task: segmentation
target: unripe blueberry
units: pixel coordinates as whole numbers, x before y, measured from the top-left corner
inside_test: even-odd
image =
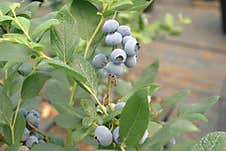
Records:
[[[31,63],[24,63],[19,67],[18,71],[20,75],[25,76],[26,76],[31,73],[33,66]]]
[[[112,34],[108,34],[105,39],[106,44],[110,46],[116,46],[121,44],[122,42],[122,35],[120,33],[116,32]]]
[[[26,146],[20,146],[18,150],[16,151],[29,151],[29,148]]]
[[[112,134],[110,130],[105,126],[98,126],[95,130],[95,138],[96,138],[100,145],[105,146],[109,146],[112,142]]]
[[[125,64],[128,68],[132,68],[136,65],[137,61],[137,56],[135,55],[136,56],[127,57],[126,62],[125,60]]]
[[[113,62],[109,62],[105,67],[106,70],[110,75],[118,77],[124,74],[125,73],[125,69],[123,65],[121,64],[114,64]]]
[[[136,55],[137,52],[139,48],[139,43],[137,41],[130,39],[132,40],[128,40],[125,45],[124,50],[125,48],[126,53],[128,56],[132,56]]]
[[[29,138],[30,134],[30,131],[26,128],[25,127],[24,131],[21,141],[25,141]]]
[[[125,102],[120,102],[116,104],[114,108],[115,111],[123,108],[126,104]]]
[[[111,60],[116,64],[118,64],[122,63],[126,61],[127,56],[124,50],[120,49],[116,49],[113,51],[112,52],[110,56]]]
[[[119,127],[118,127],[114,129],[113,134],[113,138],[115,143],[117,144],[121,144],[121,142],[119,132]]]
[[[117,32],[119,32],[123,37],[126,36],[130,36],[131,35],[131,31],[130,27],[125,25],[121,25],[120,27],[119,25]]]
[[[39,128],[40,122],[40,115],[37,111],[32,109],[27,115],[26,118],[27,122],[33,126],[37,128]]]
[[[26,144],[27,147],[31,148],[34,144],[38,144],[39,143],[38,138],[34,136],[30,136],[27,140],[25,144]]]
[[[149,134],[147,130],[146,130],[144,134],[139,143],[139,144],[143,144],[146,140],[147,139]]]
[[[134,37],[130,35],[131,36],[127,36],[123,37],[123,42],[122,40],[123,47],[125,45],[127,41],[132,40],[137,41]]]
[[[118,29],[119,25],[119,23],[115,20],[111,19],[106,21],[105,22],[102,28],[102,32],[105,34],[113,33],[114,32]]]
[[[24,108],[20,108],[19,111],[24,117],[26,117],[28,113],[28,111]]]
[[[93,58],[92,63],[96,68],[103,68],[107,63],[107,59],[105,55],[100,53],[101,54],[98,54]]]

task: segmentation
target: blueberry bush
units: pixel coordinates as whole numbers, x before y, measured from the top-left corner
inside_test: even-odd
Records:
[[[226,134],[222,132],[212,132],[199,141],[187,140],[183,141],[178,137],[185,133],[199,131],[197,121],[208,122],[204,113],[220,98],[216,96],[209,97],[194,103],[186,104],[181,101],[191,92],[187,90],[182,90],[165,98],[160,103],[153,100],[153,95],[161,87],[154,82],[158,74],[159,61],[155,61],[142,72],[139,79],[133,82],[123,80],[123,76],[131,70],[140,58],[136,58],[141,46],[140,42],[149,42],[163,36],[162,32],[174,35],[180,33],[182,29],[176,24],[172,15],[167,14],[164,22],[147,23],[142,13],[144,9],[150,5],[152,1],[140,0],[72,0],[63,2],[55,1],[43,2],[42,6],[51,6],[53,11],[37,18],[36,12],[40,9],[41,2],[33,2],[28,4],[7,2],[0,3],[0,119],[0,145],[7,147],[5,151],[41,151],[45,150],[60,151],[73,151],[78,150],[78,143],[83,142],[93,146],[100,151],[127,150],[158,151],[225,151]],[[40,126],[40,113],[36,110],[39,106],[44,95],[48,101],[60,114],[53,120],[57,126],[65,129],[66,135],[65,139],[54,133],[43,131]],[[162,120],[162,117],[178,102],[175,118],[169,120]],[[180,23],[187,24],[191,20],[179,14]]]

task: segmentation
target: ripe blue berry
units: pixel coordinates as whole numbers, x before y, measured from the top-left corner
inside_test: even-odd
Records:
[[[121,142],[119,134],[119,127],[118,127],[114,129],[113,134],[113,138],[116,144],[121,144]]]
[[[125,73],[125,69],[123,65],[121,64],[114,64],[113,62],[109,62],[105,67],[106,70],[110,75],[118,77],[124,74]]]
[[[26,141],[26,143],[25,143],[27,147],[31,148],[34,144],[38,144],[39,143],[38,138],[34,136],[30,136]]]
[[[47,143],[42,139],[40,139],[38,143],[40,144],[45,143]]]
[[[20,146],[17,151],[29,151],[29,148],[26,146]]]
[[[113,33],[114,32],[118,29],[119,25],[119,24],[116,20],[110,19],[111,20],[107,20],[104,24],[102,28],[102,32],[105,34]]]
[[[37,128],[39,128],[40,122],[40,115],[37,111],[32,109],[27,115],[26,118],[27,122]]]
[[[35,136],[35,137],[39,139],[37,140],[41,140],[45,138],[40,134],[35,132],[31,134],[33,135],[31,136]]]
[[[19,111],[24,117],[26,117],[28,113],[28,111],[24,108],[20,108]]]
[[[137,56],[135,55],[136,56],[127,57],[125,64],[128,68],[132,68],[136,65],[137,61]]]
[[[100,53],[101,54],[98,54],[93,58],[92,63],[96,68],[103,68],[107,63],[107,59],[105,55]]]
[[[132,56],[136,55],[137,52],[139,48],[139,43],[137,41],[130,39],[132,40],[128,40],[125,45],[124,50],[125,48],[126,53],[128,56]]]
[[[25,127],[24,131],[21,141],[25,141],[29,138],[30,134],[30,131],[26,128]]]
[[[123,42],[122,40],[123,47],[125,45],[127,41],[132,40],[137,41],[134,37],[130,35],[131,36],[127,36],[123,37]]]
[[[143,144],[146,140],[147,139],[149,134],[147,130],[146,130],[144,134],[139,143],[139,144]]]
[[[112,52],[110,56],[111,60],[116,64],[118,64],[122,63],[126,61],[127,56],[124,50],[120,49],[116,49],[113,51]]]
[[[115,111],[123,108],[126,104],[125,102],[120,102],[116,104],[114,108]]]
[[[119,32],[123,37],[126,36],[130,36],[131,34],[131,30],[129,26],[121,25],[120,27],[119,25],[117,32]]]
[[[106,44],[110,46],[116,46],[121,44],[122,42],[122,35],[120,33],[116,32],[112,34],[108,34],[105,39]]]
[[[99,143],[100,145],[105,146],[109,146],[112,142],[112,134],[111,132],[107,127],[103,126],[98,126],[95,130],[95,137]]]

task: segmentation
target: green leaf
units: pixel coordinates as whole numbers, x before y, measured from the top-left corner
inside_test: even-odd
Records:
[[[226,133],[224,132],[213,132],[206,135],[206,136],[201,139],[198,143],[194,145],[190,151],[225,151],[226,149]]]
[[[182,99],[190,93],[190,90],[188,90],[184,89],[186,90],[181,90],[177,92],[172,95],[165,98],[164,99],[161,105],[162,105],[163,109],[166,109],[171,107],[177,103],[179,101],[184,100]]]
[[[5,43],[0,43],[0,61],[23,61],[27,59],[28,59],[31,54],[32,50],[29,48],[23,45],[19,44],[15,44],[8,42],[3,42]]]
[[[86,78],[86,81],[78,81],[78,83],[86,90],[88,90],[86,91],[92,94],[96,94],[97,92],[98,84],[98,80],[96,72],[93,66],[86,60],[82,57],[78,55],[76,55],[74,59],[73,57],[72,67],[84,77]]]
[[[110,9],[113,10],[119,11],[123,10],[127,10],[127,9],[131,8],[131,7],[133,4],[134,3],[130,0],[124,0],[122,1],[117,1],[114,3],[112,5]]]
[[[15,3],[9,2],[5,1],[7,2],[1,2],[0,5],[0,10],[2,15],[6,14],[12,9],[10,8],[15,8],[20,7],[20,3]]]
[[[16,19],[15,17],[12,23],[12,27],[13,26],[23,31],[25,35],[29,35],[29,32],[31,24],[30,20],[24,17],[17,17]]]
[[[81,107],[86,114],[91,117],[95,117],[96,115],[96,107],[94,102],[90,100],[81,100],[80,104],[81,106]]]
[[[37,39],[36,38],[41,36],[48,30],[53,26],[59,24],[59,21],[56,19],[50,19],[42,23],[34,29],[34,30],[31,35],[33,39]]]
[[[208,120],[206,116],[200,113],[191,113],[187,114],[184,114],[179,117],[184,118],[193,122],[199,121],[208,122]]]
[[[43,144],[38,144],[33,147],[30,151],[42,151],[46,150],[53,151],[65,151],[67,150],[62,147],[54,144],[46,143],[41,143]]]
[[[173,27],[175,25],[174,18],[171,14],[167,13],[165,16],[165,23],[171,27]]]
[[[119,110],[114,111],[109,114],[108,115],[104,117],[104,122],[103,120],[104,124],[110,122],[112,119],[121,114],[122,110],[123,109],[119,109]]]
[[[71,7],[71,11],[73,16],[76,20],[78,24],[78,28],[79,34],[83,40],[89,40],[94,31],[95,30],[98,23],[100,19],[100,16],[97,15],[98,9],[91,3],[87,1],[81,0],[73,0]]]
[[[57,51],[57,54],[60,58],[62,60],[65,62],[70,62],[75,51],[76,46],[79,42],[79,38],[77,26],[78,26],[76,21],[70,13],[67,7],[64,7],[57,15],[57,19],[59,20],[60,24],[51,28],[51,33],[50,35],[52,47]]]
[[[21,140],[23,135],[26,124],[26,121],[23,115],[19,113],[17,117],[14,129],[14,134],[16,134],[14,140],[15,138],[15,142],[17,143],[20,143]]]
[[[37,96],[45,83],[50,77],[51,76],[40,73],[36,73],[28,77],[24,80],[21,92],[21,97],[24,99],[29,99],[34,97]]]
[[[54,79],[50,79],[46,84],[46,89],[45,93],[47,98],[50,102],[60,102],[65,103],[69,101],[70,97],[70,89],[69,89],[70,87],[68,83],[63,80]]]
[[[181,104],[178,109],[178,113],[179,117],[181,115],[193,113],[200,113],[204,114],[207,110],[219,100],[219,96],[211,96],[213,97],[209,97],[200,101],[193,103],[185,104]]]
[[[70,76],[76,80],[76,81],[80,81],[85,82],[86,80],[87,79],[78,72],[80,71],[78,71],[72,67],[70,67],[70,66],[66,64],[61,61],[57,60],[49,60],[47,61],[49,65],[51,65],[56,68],[59,69],[63,70],[65,72]]]
[[[59,127],[67,129],[73,129],[77,127],[78,127],[81,122],[81,121],[82,120],[77,117],[67,113],[62,113],[64,114],[61,114],[56,117],[55,118],[54,120]]]
[[[0,22],[9,21],[9,20],[13,20],[13,18],[9,16],[0,16]]]
[[[22,105],[22,107],[27,109],[28,111],[35,108],[38,108],[42,102],[42,98],[38,96],[39,97],[32,98],[25,100],[23,100],[21,107]]]
[[[8,96],[7,97],[4,93],[3,95],[3,92],[0,92],[0,99],[1,97],[0,106],[0,123],[4,122],[5,123],[9,123],[7,124],[11,123],[11,120],[13,112],[13,106],[11,101]]]
[[[82,125],[84,128],[88,128],[88,127],[92,126],[92,125],[94,121],[94,119],[90,117],[84,117],[82,121]]]
[[[133,4],[133,6],[129,9],[132,11],[141,11],[141,12],[150,5],[153,1],[154,0],[147,0],[149,1],[145,0],[132,0]]]
[[[9,146],[4,150],[6,151],[17,151],[21,145],[18,143],[17,144],[13,144]]]
[[[57,145],[64,146],[64,141],[60,134],[56,134],[55,132],[48,132],[47,135],[49,139],[49,143],[56,144]]]
[[[121,140],[128,146],[130,147],[134,147],[138,146],[139,142],[148,126],[149,116],[149,105],[147,97],[147,91],[143,90],[139,90],[133,94],[128,100],[122,112],[119,125],[120,129],[119,131]]]
[[[75,129],[77,130],[73,131],[72,136],[73,141],[76,145],[77,144],[81,141],[93,131],[94,129],[95,128],[91,127],[87,129],[82,129],[84,128],[80,129]]]
[[[151,137],[162,128],[162,125],[158,123],[151,121],[149,121],[148,129],[149,135],[149,137]]]
[[[11,131],[9,125],[5,125],[5,124],[1,127],[3,127],[3,132],[5,139],[8,144],[11,144],[12,139],[11,136]]]
[[[153,83],[156,78],[157,78],[158,74],[159,65],[159,61],[157,60],[148,67],[145,69],[143,71],[140,76],[139,80],[136,81],[134,85],[134,87],[139,87],[137,88],[143,87],[151,83]]]
[[[160,150],[162,146],[163,146],[168,143],[171,139],[176,137],[186,132],[193,132],[198,131],[198,128],[191,122],[187,120],[179,118],[177,118],[167,123],[160,129],[149,139],[146,142],[142,147],[141,149],[143,150],[147,150],[151,148],[154,150]]]
[[[4,34],[2,39],[0,39],[2,41],[6,41],[14,43],[22,44],[27,46],[30,47],[29,41],[28,41],[26,36],[22,34],[12,33],[8,33],[10,34]]]

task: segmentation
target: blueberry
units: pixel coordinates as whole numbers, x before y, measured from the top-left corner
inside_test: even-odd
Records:
[[[124,50],[120,49],[116,49],[114,50],[113,50],[110,56],[111,60],[116,64],[118,64],[122,63],[126,61],[127,56]]]
[[[35,132],[31,134],[31,136],[35,136],[35,137],[39,139],[37,140],[41,140],[45,138],[40,134],[36,132]]]
[[[143,144],[146,140],[147,139],[149,134],[147,130],[146,130],[144,134],[139,143],[139,144]]]
[[[29,151],[29,148],[26,146],[20,146],[17,151]]]
[[[109,62],[105,67],[106,71],[112,76],[114,76],[118,77],[124,74],[125,73],[125,69],[123,65],[121,64],[114,64],[113,62]]]
[[[121,144],[121,142],[119,134],[119,127],[118,127],[114,129],[113,134],[113,138],[116,144]]]
[[[24,117],[26,117],[28,113],[28,111],[24,108],[20,108],[19,111]]]
[[[124,50],[125,48],[126,53],[128,56],[132,56],[136,55],[137,52],[139,48],[139,43],[137,41],[130,39],[132,40],[128,40],[125,45]]]
[[[132,57],[127,57],[125,64],[128,68],[131,68],[135,66],[137,62],[137,56],[130,56]]]
[[[112,134],[111,132],[107,127],[103,126],[98,126],[95,130],[95,137],[99,143],[100,145],[105,146],[109,146],[112,142]]]
[[[40,144],[45,143],[47,143],[42,139],[40,139],[38,143]]]
[[[23,63],[20,67],[19,66],[18,73],[23,76],[26,76],[30,74],[32,70],[33,66],[32,64],[28,63]]]
[[[99,74],[102,79],[104,79],[108,77],[108,71],[107,73],[106,69],[103,68],[99,70]]]
[[[29,138],[30,134],[30,131],[26,128],[25,127],[24,131],[21,141],[25,141]]]
[[[112,33],[116,31],[118,29],[119,25],[119,24],[116,20],[110,19],[111,20],[107,20],[104,24],[102,28],[102,32],[106,34]]]
[[[116,32],[112,34],[108,34],[105,39],[106,44],[110,46],[116,46],[121,44],[122,42],[122,35],[120,33]]]
[[[128,40],[133,40],[137,42],[137,40],[132,36],[126,36],[124,37],[123,38],[123,42],[122,40],[123,47],[125,45]]]
[[[93,58],[92,63],[96,68],[103,68],[107,63],[107,59],[105,55],[100,53],[101,54],[98,54]]]
[[[130,36],[131,34],[131,30],[129,26],[122,25],[118,27],[117,32],[119,32],[123,37],[126,36]]]
[[[115,111],[123,108],[126,104],[125,102],[120,102],[116,104],[114,108]]]
[[[26,141],[26,143],[25,143],[27,147],[31,148],[34,144],[38,144],[39,143],[38,138],[34,136],[30,136]]]
[[[33,126],[37,128],[39,128],[40,122],[40,115],[37,111],[32,109],[27,115],[26,118],[27,122]]]

